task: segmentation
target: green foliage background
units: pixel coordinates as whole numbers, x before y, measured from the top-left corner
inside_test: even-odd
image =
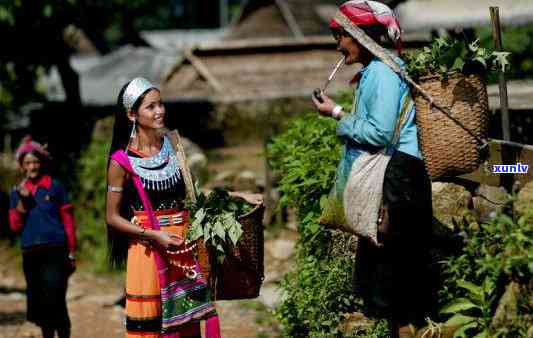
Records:
[[[511,66],[507,76],[512,79],[519,79],[533,76],[533,24],[529,24],[524,26],[514,27],[504,27],[502,31],[502,39],[503,49],[506,51],[511,52],[509,59]],[[480,28],[477,31],[482,47],[490,49],[494,49],[494,44],[492,41],[492,33],[490,28]],[[496,76],[492,75],[491,80],[496,81]]]
[[[75,215],[78,226],[79,256],[84,260],[88,261],[90,268],[98,272],[109,271],[110,267],[107,258],[107,234],[105,218],[106,179],[108,156],[113,118],[111,117],[100,121],[96,126],[91,143],[82,153],[77,164],[78,182],[73,193],[73,203],[75,207]]]
[[[474,221],[466,222],[460,227],[466,232],[468,240],[461,254],[444,259],[443,278],[444,282],[439,294],[439,301],[443,308],[443,319],[447,318],[449,313],[456,316],[449,321],[463,324],[464,337],[471,337],[484,334],[488,337],[528,337],[528,329],[533,327],[533,302],[533,286],[531,276],[533,276],[533,207],[520,214],[510,216],[502,212],[491,222],[480,224]],[[494,320],[496,309],[501,301],[504,292],[511,282],[518,285],[517,303],[507,307],[504,320]],[[508,209],[512,211],[512,200]]]
[[[301,236],[298,246],[298,257],[295,271],[289,273],[281,284],[286,293],[286,299],[277,311],[277,315],[283,327],[284,335],[290,337],[309,337],[342,336],[337,327],[342,318],[342,313],[347,312],[355,306],[355,300],[349,290],[351,286],[351,267],[353,263],[349,255],[337,257],[330,255],[328,248],[329,237],[317,220],[320,213],[320,198],[328,194],[334,178],[336,166],[340,156],[340,145],[335,134],[335,122],[330,119],[318,117],[316,113],[309,113],[292,121],[286,132],[277,137],[268,148],[268,154],[272,168],[280,175],[279,189],[282,194],[281,206],[295,208],[300,220],[299,229]]]
[[[377,321],[369,328],[360,332],[342,332],[338,329],[346,314],[360,309],[359,300],[353,295],[351,280],[354,257],[349,248],[335,249],[335,236],[317,222],[320,212],[320,198],[328,194],[334,179],[336,166],[339,160],[340,144],[335,134],[335,121],[320,117],[315,113],[308,113],[291,121],[285,131],[275,138],[268,148],[268,156],[271,166],[280,178],[278,189],[282,195],[280,206],[294,208],[297,212],[301,237],[297,247],[297,259],[295,269],[287,274],[281,286],[285,295],[284,300],[276,312],[285,337],[388,337],[390,333],[383,321]],[[509,216],[502,212],[495,220],[479,224],[472,215],[465,216],[463,224],[456,226],[455,232],[464,231],[467,236],[464,247],[458,252],[435,255],[442,267],[442,285],[439,292],[439,307],[445,310],[436,318],[431,318],[434,324],[443,326],[451,316],[456,315],[449,324],[463,325],[457,333],[457,337],[525,337],[529,327],[533,327],[532,305],[533,291],[531,277],[533,273],[533,208],[529,214]],[[494,317],[504,291],[510,282],[518,283],[520,291],[517,311],[506,314],[507,322],[494,324]],[[337,242],[347,242],[347,238],[337,237]],[[346,95],[342,101],[346,105],[349,101]],[[512,206],[508,206],[504,211],[508,213]]]

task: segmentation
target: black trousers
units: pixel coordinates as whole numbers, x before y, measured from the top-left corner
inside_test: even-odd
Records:
[[[40,248],[37,250],[30,250],[23,253],[23,268],[27,284],[27,319],[39,326],[53,329],[66,328],[70,328],[70,321],[67,308],[66,297],[68,278],[71,272],[68,260],[68,252],[67,247],[55,246],[44,248]]]
[[[430,268],[429,242],[431,233],[432,212],[431,183],[421,160],[408,154],[397,151],[392,157],[386,170],[383,189],[384,205],[388,208],[389,222],[387,233],[379,233],[378,236],[383,246],[379,247],[367,240],[359,240],[353,277],[354,289],[357,295],[363,298],[365,309],[368,315],[392,319],[402,323],[418,323],[431,314],[431,309],[435,302],[435,277]]]

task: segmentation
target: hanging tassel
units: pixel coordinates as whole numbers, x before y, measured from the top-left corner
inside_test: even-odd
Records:
[[[219,319],[218,314],[207,319],[205,324],[206,328],[206,338],[221,338],[220,327]]]

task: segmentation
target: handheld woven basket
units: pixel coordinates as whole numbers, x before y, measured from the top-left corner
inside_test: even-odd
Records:
[[[451,73],[444,80],[436,76],[421,77],[419,85],[441,105],[450,109],[453,117],[472,133],[471,134],[439,110],[430,108],[428,102],[415,90],[416,116],[419,141],[425,162],[427,171],[431,179],[435,179],[468,173],[476,170],[485,158],[480,150],[480,144],[472,134],[482,139],[487,138],[488,128],[488,98],[485,81],[478,75],[464,75],[460,73]]]
[[[225,245],[225,249],[226,255],[223,263],[217,262],[215,253],[210,251],[211,265],[211,276],[209,282],[214,292],[214,296],[215,300],[227,300],[257,298],[259,295],[260,288],[264,278],[264,259],[263,220],[264,207],[262,203],[254,207],[250,212],[239,217],[238,220],[242,227],[243,233],[236,246],[231,248]]]

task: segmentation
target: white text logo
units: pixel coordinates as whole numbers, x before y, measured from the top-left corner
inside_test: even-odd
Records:
[[[525,164],[517,163],[518,164],[508,165],[492,165],[492,173],[499,174],[524,174],[528,172],[528,169],[529,165]]]

